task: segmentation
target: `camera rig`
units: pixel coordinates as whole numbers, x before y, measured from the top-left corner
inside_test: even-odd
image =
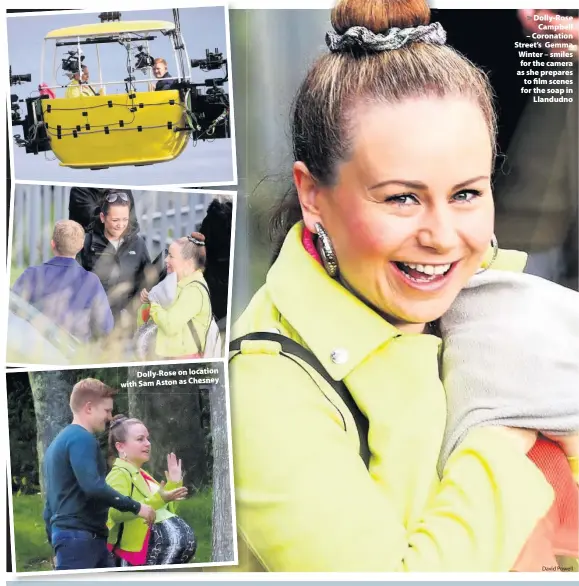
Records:
[[[11,102],[12,122],[17,124],[21,121],[20,108],[19,103],[23,101],[19,97],[19,96],[15,94],[11,94]],[[10,86],[31,82],[31,74],[23,74],[13,75],[11,66],[9,68]]]
[[[188,112],[188,125],[186,129],[191,131],[194,140],[201,139],[207,139],[226,138],[230,136],[229,101],[229,96],[224,90],[224,85],[228,80],[228,64],[222,53],[216,48],[213,53],[207,49],[205,59],[191,59],[191,67],[206,72],[224,69],[224,77],[209,78],[200,83],[190,82],[181,82],[174,85],[183,92],[188,96],[187,104]]]
[[[11,92],[11,118],[13,126],[21,126],[23,130],[24,139],[19,134],[14,135],[14,139],[17,145],[25,147],[27,153],[36,153],[51,150],[49,140],[46,132],[38,122],[42,117],[42,109],[39,101],[40,97],[30,97],[22,100],[17,94]],[[12,69],[10,65],[9,70],[10,86],[21,85],[32,81],[32,74],[12,74]],[[20,104],[26,104],[26,114],[24,118],[21,115]]]

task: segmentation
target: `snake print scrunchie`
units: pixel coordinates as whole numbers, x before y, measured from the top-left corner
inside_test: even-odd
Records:
[[[442,45],[446,43],[446,33],[441,24],[437,22],[432,24],[403,29],[394,27],[388,30],[386,34],[376,34],[365,27],[359,26],[351,27],[342,35],[332,32],[326,33],[326,42],[331,52],[345,52],[358,49],[367,52],[380,52],[398,49],[412,42],[419,42]]]

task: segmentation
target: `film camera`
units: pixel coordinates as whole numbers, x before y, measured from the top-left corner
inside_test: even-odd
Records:
[[[19,105],[22,101],[17,94],[11,94],[11,115],[13,124],[18,124],[22,121],[20,113],[20,107]],[[21,74],[13,75],[12,72],[11,65],[9,68],[10,86],[31,82],[31,74]]]
[[[143,46],[138,46],[137,49],[138,52],[135,56],[135,69],[140,70],[144,70],[154,65],[154,60],[152,56],[147,52]]]
[[[38,97],[27,98],[23,100],[16,94],[11,94],[11,118],[13,126],[22,126],[24,137],[30,137],[32,128],[36,129],[34,133],[35,140],[31,141],[24,139],[19,135],[14,135],[14,139],[19,146],[26,146],[26,153],[36,153],[51,150],[48,138],[45,130],[42,126],[38,125],[38,121],[42,119],[42,112],[40,102]],[[31,82],[32,74],[12,74],[11,65],[9,69],[10,86]],[[20,103],[26,104],[26,116],[23,118],[20,111]]]
[[[230,136],[229,104],[229,96],[223,89],[224,83],[228,81],[228,71],[227,60],[217,47],[212,53],[208,48],[204,59],[191,59],[191,68],[198,68],[202,71],[206,72],[224,69],[224,76],[205,79],[204,82],[191,84],[195,89],[190,102],[198,124],[198,129],[193,129],[193,137],[205,139],[226,138]]]
[[[10,69],[10,85],[18,85],[24,83],[31,82],[31,74],[23,74],[13,75],[11,72],[11,67]]]
[[[191,59],[191,67],[195,68],[199,67],[201,70],[206,72],[219,69],[223,67],[227,64],[227,60],[223,58],[223,55],[216,47],[215,52],[210,52],[207,48],[206,53],[206,59]]]
[[[62,60],[61,66],[64,71],[71,73],[78,73],[83,66],[83,62],[85,57],[80,51],[72,50],[67,52],[67,55]]]

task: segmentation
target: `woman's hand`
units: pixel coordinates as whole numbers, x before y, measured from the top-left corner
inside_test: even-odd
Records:
[[[575,458],[579,457],[579,432],[569,433],[570,434],[558,435],[542,433],[546,438],[558,444],[568,458]]]
[[[496,430],[496,434],[502,434],[503,436],[512,438],[514,444],[519,447],[522,452],[526,454],[532,449],[537,439],[538,432],[533,430],[502,426],[488,426],[487,429]]]
[[[148,292],[146,289],[142,289],[142,290],[140,293],[140,297],[141,303],[148,303],[149,301]]]
[[[166,483],[162,482],[159,489],[159,493],[164,502],[167,503],[174,501],[184,500],[187,496],[188,490],[186,487],[180,487],[172,490],[166,491],[165,489]]]
[[[182,464],[181,459],[177,460],[176,456],[173,452],[167,455],[167,470],[165,473],[167,480],[173,482],[178,482],[182,481],[183,477],[182,470]]]

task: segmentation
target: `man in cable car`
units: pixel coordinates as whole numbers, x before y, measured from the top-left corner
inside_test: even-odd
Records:
[[[100,95],[100,90],[98,93],[89,83],[89,71],[87,65],[82,65],[82,75],[80,75],[78,71],[74,73],[71,81],[66,90],[65,98],[75,98],[83,96],[93,96]]]
[[[152,70],[155,77],[159,80],[155,87],[155,91],[160,91],[173,89],[173,85],[174,81],[171,75],[168,71],[168,66],[166,60],[162,58],[158,58],[154,60],[154,64]]]

